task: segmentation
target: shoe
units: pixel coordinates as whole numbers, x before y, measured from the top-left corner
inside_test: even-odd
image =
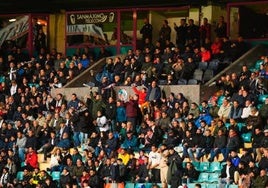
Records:
[[[38,151],[37,149],[37,153],[42,153],[43,151],[43,149],[41,147]]]

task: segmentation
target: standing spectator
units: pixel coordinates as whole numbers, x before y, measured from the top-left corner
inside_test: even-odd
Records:
[[[147,101],[151,102],[155,104],[158,103],[161,97],[161,90],[159,86],[157,85],[156,81],[152,81],[151,85],[148,89],[148,91],[146,97],[146,101]]]
[[[160,30],[159,35],[159,39],[160,43],[164,44],[166,40],[169,40],[170,42],[171,34],[171,29],[169,25],[168,24],[168,20],[164,20],[163,23],[163,25]]]
[[[27,138],[26,138],[22,132],[18,131],[17,134],[16,144],[15,144],[18,154],[19,158],[21,162],[24,161],[25,157],[25,146]]]
[[[170,147],[169,150],[168,165],[169,166],[167,176],[167,180],[169,185],[171,185],[171,188],[177,188],[182,183],[181,180],[183,174],[182,161],[183,161],[179,154],[174,150],[174,147]]]
[[[200,33],[199,32],[199,26],[198,26],[194,24],[194,20],[193,19],[189,19],[188,23],[187,32],[187,45],[195,46],[199,46]]]
[[[177,48],[178,46],[180,49],[184,49],[186,43],[187,35],[187,26],[186,19],[181,19],[180,22],[180,26],[177,26],[175,22],[174,24],[174,28],[177,34],[176,39]]]
[[[168,165],[168,158],[169,152],[168,150],[164,150],[162,153],[162,155],[159,166],[160,168],[160,175],[162,186],[162,188],[167,188],[168,186],[167,181]]]
[[[203,18],[203,23],[200,28],[199,30],[200,32],[200,39],[201,45],[204,45],[205,44],[205,40],[207,39],[211,40],[211,24],[208,23],[208,19],[207,18]]]
[[[151,150],[149,154],[149,168],[151,171],[152,176],[151,177],[151,181],[154,183],[160,183],[160,168],[159,166],[161,158],[161,154],[157,151],[158,147],[157,149],[156,145],[153,145],[151,148]]]
[[[218,22],[216,27],[214,31],[215,31],[217,37],[222,38],[227,36],[227,25],[225,21],[224,22],[224,17],[222,16],[219,17],[219,22]]]
[[[147,18],[144,19],[144,24],[140,31],[140,35],[141,33],[142,35],[143,46],[145,44],[145,40],[148,39],[149,39],[150,42],[152,42],[152,34],[153,28],[151,24],[149,23],[149,19]]]

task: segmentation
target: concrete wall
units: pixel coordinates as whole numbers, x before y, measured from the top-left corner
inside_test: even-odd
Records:
[[[191,102],[195,102],[199,104],[200,102],[200,85],[174,85],[172,86],[160,86],[162,90],[164,90],[167,96],[172,92],[176,95],[179,93],[183,93],[187,99]],[[52,89],[51,93],[54,98],[57,93],[62,93],[67,100],[71,100],[70,99],[72,93],[76,93],[79,99],[84,100],[86,95],[89,94],[90,90],[88,87],[79,87],[75,88],[62,88]],[[114,88],[117,94],[119,90],[120,89],[124,89],[127,91],[128,95],[128,96],[133,95],[134,95],[134,93],[131,87],[119,86],[121,87],[116,87]],[[92,87],[92,91],[97,91],[97,87],[93,88]]]

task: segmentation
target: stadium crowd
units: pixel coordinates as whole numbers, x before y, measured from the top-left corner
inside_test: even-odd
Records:
[[[266,187],[268,180],[266,174],[268,167],[268,97],[260,102],[259,97],[267,93],[267,54],[261,59],[259,69],[253,72],[246,66],[241,67],[241,72],[224,75],[215,83],[219,91],[207,101],[202,101],[200,105],[192,102],[181,93],[171,93],[167,95],[161,91],[159,84],[177,85],[180,81],[193,79],[195,69],[206,71],[216,59],[218,63],[211,69],[216,72],[233,61],[245,52],[246,46],[241,37],[236,41],[229,41],[227,37],[220,32],[212,45],[206,36],[200,46],[193,42],[198,38],[178,39],[175,47],[165,33],[168,22],[164,21],[164,28],[160,34],[160,40],[154,45],[145,37],[143,49],[130,50],[125,59],[109,58],[100,73],[92,71],[90,85],[98,87],[98,92],[90,92],[83,101],[74,92],[68,102],[60,92],[53,98],[50,92],[52,88],[60,88],[94,63],[87,47],[82,53],[64,58],[55,49],[48,53],[40,53],[37,57],[30,59],[22,53],[20,48],[15,48],[7,55],[3,51],[0,61],[1,80],[0,93],[0,172],[0,187],[83,187],[100,188],[109,183],[133,182],[138,183],[150,182],[154,184],[161,183],[163,188],[169,184],[172,188],[198,181],[201,171],[193,165],[197,163],[217,161],[222,156],[223,167],[217,178],[220,184],[236,184],[243,187]],[[113,85],[119,86],[124,85],[132,87],[136,95],[130,96],[114,94]],[[49,161],[49,169],[39,170],[38,153],[44,154],[44,162]],[[245,148],[243,135],[251,133],[252,148]],[[109,55],[104,48],[98,57],[105,57]],[[60,178],[54,180],[52,172],[60,172]],[[22,171],[22,177],[18,176]],[[197,40],[202,41],[202,37]]]

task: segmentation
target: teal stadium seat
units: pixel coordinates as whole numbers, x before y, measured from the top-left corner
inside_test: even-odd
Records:
[[[219,173],[210,173],[209,175],[208,182],[213,183],[217,183],[219,180]]]
[[[241,131],[243,126],[246,126],[245,123],[237,123],[237,124],[239,131]]]
[[[135,188],[135,184],[133,183],[128,182],[125,184],[125,188]]]
[[[196,161],[193,161],[192,163],[196,170],[199,170],[200,162]]]
[[[211,162],[209,168],[209,172],[220,172],[222,168],[220,162]]]
[[[221,97],[220,95],[217,101],[218,106],[221,106],[225,97],[225,96],[222,95]]]
[[[260,66],[263,64],[263,60],[257,60],[254,67],[255,69],[260,70]]]
[[[214,184],[207,184],[206,188],[218,188],[219,187],[218,184],[212,183]]]
[[[23,180],[24,172],[22,171],[18,171],[16,176],[17,180],[22,181]]]
[[[209,173],[203,172],[201,173],[200,173],[197,181],[196,182],[200,183],[204,183],[209,182]]]
[[[197,183],[189,183],[188,185],[187,183],[187,188],[195,188],[195,184]]]
[[[198,170],[201,172],[208,172],[209,170],[210,162],[200,162]]]
[[[245,133],[241,135],[244,143],[251,143],[252,141],[252,134],[250,131],[249,133]]]
[[[51,174],[53,180],[59,181],[60,180],[61,172],[59,171],[53,171]]]
[[[5,77],[4,76],[0,76],[0,83],[5,82]]]
[[[264,95],[259,95],[258,100],[259,103],[264,103],[266,98],[268,97],[268,94],[262,94]]]
[[[238,188],[238,185],[232,184],[228,186],[226,184],[226,188]]]

